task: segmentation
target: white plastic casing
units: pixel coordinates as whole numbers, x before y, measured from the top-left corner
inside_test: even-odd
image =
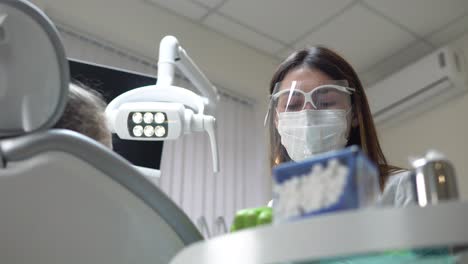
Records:
[[[148,141],[160,141],[177,139],[184,134],[190,134],[194,132],[206,131],[209,135],[212,154],[214,173],[219,171],[218,149],[216,135],[216,118],[204,113],[205,106],[209,107],[210,111],[215,111],[219,96],[217,90],[210,82],[180,45],[174,36],[166,36],[161,40],[158,64],[158,76],[156,85],[152,85],[136,88],[121,94],[109,103],[106,109],[105,114],[108,119],[109,128],[122,139]],[[139,137],[133,135],[133,123],[129,121],[129,115],[135,112],[153,112],[164,112],[169,122],[162,126],[167,127],[166,135],[161,137],[146,137],[144,133]],[[185,88],[173,86],[175,68],[179,69],[202,94],[201,96]],[[156,127],[158,124],[151,123]]]
[[[184,130],[184,115],[185,107],[180,103],[154,102],[144,102],[138,103],[134,102],[132,103],[125,103],[121,105],[112,117],[114,119],[109,121],[113,126],[113,131],[122,139],[126,139],[146,141],[160,141],[176,139],[182,135]],[[146,136],[138,137],[132,136],[129,129],[128,121],[129,115],[133,112],[162,112],[166,114],[168,127],[166,136],[158,138],[159,137],[144,137]]]

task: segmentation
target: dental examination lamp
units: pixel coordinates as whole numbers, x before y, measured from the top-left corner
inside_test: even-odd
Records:
[[[219,164],[216,134],[216,120],[213,116],[205,114],[205,107],[214,111],[219,97],[216,89],[179,44],[177,39],[172,36],[166,36],[160,41],[157,82],[155,85],[146,86],[133,89],[120,95],[110,102],[106,109],[106,113],[111,131],[117,134],[121,139],[147,141],[160,141],[177,139],[184,134],[206,131],[209,136],[211,148],[214,172],[219,172]],[[173,85],[176,66],[202,94],[201,96],[187,89]]]

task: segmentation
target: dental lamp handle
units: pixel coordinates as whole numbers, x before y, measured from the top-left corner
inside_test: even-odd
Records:
[[[219,157],[217,140],[216,133],[216,120],[214,117],[210,116],[204,116],[203,121],[203,125],[205,130],[208,134],[210,141],[212,156],[213,166],[213,170],[215,173],[219,172]]]
[[[213,170],[215,173],[219,172],[220,167],[219,162],[219,153],[217,141],[216,130],[217,130],[216,123],[216,118],[212,116],[205,115],[199,114],[194,114],[192,110],[186,108],[185,113],[185,118],[184,116],[185,121],[184,125],[185,129],[184,133],[190,133],[193,131],[197,131],[199,132],[206,131],[209,137],[210,141],[211,150],[212,156]]]

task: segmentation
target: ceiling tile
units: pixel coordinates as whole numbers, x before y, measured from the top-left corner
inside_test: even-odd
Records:
[[[173,0],[169,1],[165,0],[143,0],[145,1],[170,10],[180,15],[194,20],[198,20],[208,13],[208,9],[201,6],[200,5],[187,0]]]
[[[360,5],[355,5],[326,25],[314,32],[296,45],[297,48],[303,48],[309,45],[324,45],[337,51],[350,61],[357,71],[364,71],[373,64],[387,57],[416,40],[412,35],[370,11]]]
[[[428,39],[433,45],[437,46],[441,46],[446,44],[451,41],[455,40],[456,38],[460,37],[468,32],[468,15],[465,15],[448,26],[440,31],[428,37]]]
[[[408,28],[415,33],[421,36],[425,36],[430,33],[443,27],[458,17],[459,17],[468,11],[468,0],[412,0],[363,0],[369,5]]]
[[[219,11],[253,28],[258,31],[263,32],[285,43],[291,43],[328,18],[338,12],[349,4],[353,0],[313,0],[315,1],[305,0],[288,1],[280,0],[231,0],[222,6]]]
[[[427,43],[422,41],[418,41],[411,44],[400,51],[378,62],[372,66],[370,68],[367,72],[358,73],[365,87],[366,86],[370,85],[380,80],[402,68],[410,64],[419,59],[430,52],[434,49]]]
[[[227,18],[217,14],[213,14],[208,16],[203,23],[209,27],[230,37],[236,39],[249,45],[259,50],[272,54],[276,53],[284,47],[281,44],[259,34],[245,27],[234,22]]]
[[[222,0],[192,0],[190,1],[196,2],[202,4],[211,8],[215,7],[224,1]]]

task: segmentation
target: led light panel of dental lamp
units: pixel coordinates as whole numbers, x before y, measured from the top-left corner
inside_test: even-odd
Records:
[[[179,138],[183,133],[184,125],[185,107],[179,103],[155,102],[143,102],[141,103],[126,103],[121,105],[115,114],[114,119],[111,123],[115,124],[114,129],[115,133],[122,139],[137,140],[145,140],[149,141],[160,140],[170,140]]]

